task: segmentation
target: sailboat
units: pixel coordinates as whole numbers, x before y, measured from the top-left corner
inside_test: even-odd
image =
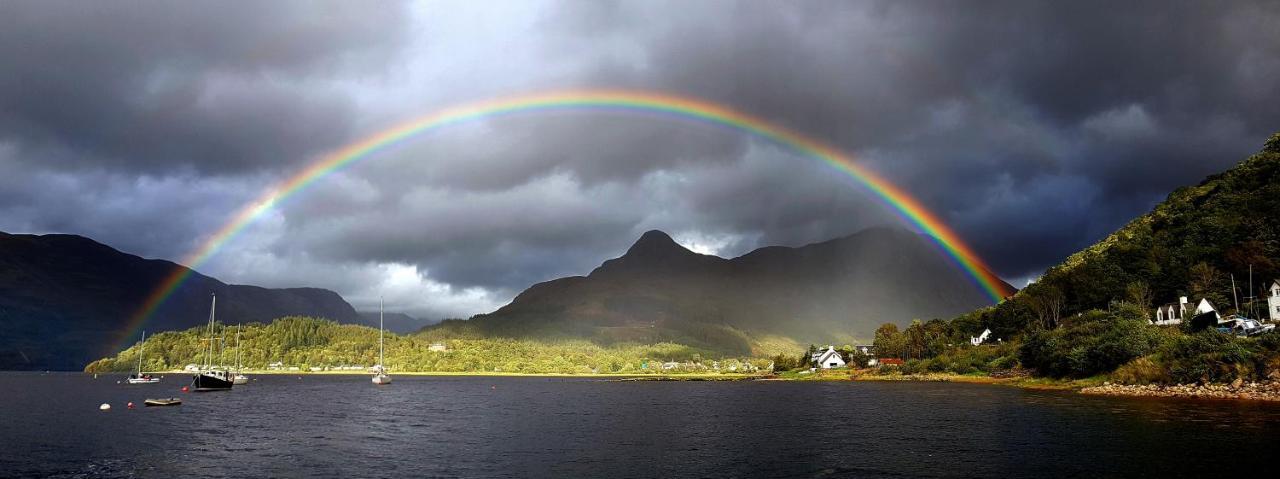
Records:
[[[380,351],[379,356],[379,362],[373,368],[374,375],[372,379],[373,384],[378,385],[383,385],[390,384],[392,379],[390,375],[386,373],[384,353],[385,352],[384,343],[383,312],[383,302],[380,298],[379,325],[380,327],[379,342]]]
[[[193,376],[193,390],[201,391],[231,390],[233,383],[231,372],[224,368],[212,366],[213,346],[215,338],[213,334],[214,328],[216,304],[216,295],[213,295],[208,325],[209,339],[209,347],[207,351],[205,365]]]
[[[136,371],[127,378],[127,384],[151,384],[160,382],[160,378],[149,375],[142,372],[142,361],[145,344],[145,330],[142,333],[142,338],[139,346],[138,365]]]
[[[236,370],[232,381],[234,385],[246,385],[249,381],[249,377],[240,372],[242,368],[241,359],[240,325],[238,323],[236,334]]]

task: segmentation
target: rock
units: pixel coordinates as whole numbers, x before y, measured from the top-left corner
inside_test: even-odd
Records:
[[[1230,386],[1232,390],[1236,390],[1240,388],[1243,383],[1243,379],[1241,378],[1236,378],[1231,384]]]

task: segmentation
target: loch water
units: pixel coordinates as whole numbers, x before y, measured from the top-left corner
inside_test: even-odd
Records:
[[[1068,392],[1027,390],[989,385],[925,383],[735,381],[731,382],[623,382],[593,378],[396,376],[392,386],[375,387],[365,375],[259,375],[249,384],[225,392],[181,393],[190,376],[169,373],[159,385],[117,385],[121,377],[72,373],[0,373],[0,477],[951,477],[1270,477],[1280,466],[1273,451],[1280,445],[1280,403],[1093,397]],[[143,398],[182,397],[183,406],[144,409]],[[112,404],[111,411],[98,411],[101,403]]]

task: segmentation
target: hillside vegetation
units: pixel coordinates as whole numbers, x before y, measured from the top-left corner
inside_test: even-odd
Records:
[[[637,344],[619,343],[606,348],[584,340],[543,341],[484,338],[452,338],[442,341],[430,334],[397,335],[388,333],[386,337],[386,364],[393,371],[447,372],[562,373],[619,373],[638,374],[664,372],[739,372],[745,369],[768,368],[768,360],[716,356],[708,351],[674,343]],[[327,320],[303,317],[285,317],[266,323],[248,323],[240,329],[241,359],[245,370],[263,370],[276,361],[302,370],[356,366],[369,367],[378,361],[378,330],[362,326],[342,324]],[[147,337],[143,357],[143,369],[150,371],[178,370],[189,364],[204,364],[207,347],[207,328],[196,327],[184,331],[166,332]],[[88,365],[85,372],[129,371],[136,367],[140,344],[135,344],[113,357],[101,359]],[[217,364],[233,364],[236,356],[235,327],[216,324],[215,337],[226,337],[225,349],[218,340],[213,362]],[[447,351],[431,351],[431,344],[445,344]],[[678,363],[664,371],[662,363]]]
[[[1177,301],[1179,296],[1209,299],[1223,315],[1259,313],[1265,319],[1265,292],[1251,292],[1264,298],[1261,308],[1234,307],[1231,278],[1234,274],[1242,303],[1249,294],[1247,281],[1250,269],[1260,290],[1280,275],[1280,159],[1280,133],[1267,140],[1263,149],[1228,171],[1208,177],[1198,185],[1177,189],[1149,213],[1137,218],[1103,240],[1049,269],[1039,280],[997,306],[981,309],[951,320],[945,329],[976,335],[985,328],[993,329],[993,337],[1002,339],[999,357],[978,363],[1021,366],[1043,376],[1079,378],[1102,375],[1127,383],[1183,383],[1280,378],[1280,332],[1245,338],[1218,332],[1212,328],[1193,332],[1186,322],[1182,327],[1158,327],[1149,324],[1155,305]],[[876,337],[882,356],[887,354],[909,359],[901,369],[907,372],[934,371],[971,372],[985,370],[966,360],[985,348],[965,345],[942,350],[905,350],[894,345],[911,340],[898,331]]]

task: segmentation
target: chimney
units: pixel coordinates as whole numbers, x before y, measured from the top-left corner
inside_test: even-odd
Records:
[[[1185,296],[1181,296],[1179,299],[1180,304],[1187,304],[1188,302],[1188,298]]]

